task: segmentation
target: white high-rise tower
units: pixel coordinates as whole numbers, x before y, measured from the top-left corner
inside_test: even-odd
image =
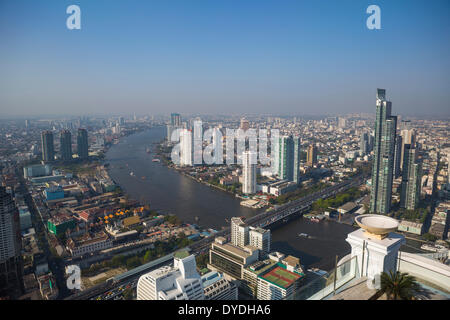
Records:
[[[257,155],[255,152],[247,151],[243,153],[242,161],[243,169],[243,194],[252,194],[256,193],[256,163]]]

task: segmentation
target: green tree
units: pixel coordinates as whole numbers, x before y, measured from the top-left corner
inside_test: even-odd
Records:
[[[383,272],[381,275],[381,291],[387,295],[388,300],[410,300],[414,297],[415,291],[419,290],[419,286],[415,278],[416,277],[411,276],[406,273],[396,272],[389,271],[389,273]]]

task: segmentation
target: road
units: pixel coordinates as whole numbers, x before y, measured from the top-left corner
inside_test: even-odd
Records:
[[[36,231],[36,237],[42,232],[46,235],[44,241],[38,241],[39,247],[43,252],[47,259],[49,268],[54,276],[56,280],[56,284],[58,288],[59,292],[59,298],[62,298],[66,296],[70,293],[66,286],[64,274],[64,267],[62,259],[55,259],[52,254],[49,245],[47,230],[44,221],[42,217],[39,213],[34,203],[25,181],[23,177],[19,171],[17,171],[16,174],[19,178],[20,184],[20,192],[24,195],[24,199],[28,207],[33,218],[34,223],[34,227]]]

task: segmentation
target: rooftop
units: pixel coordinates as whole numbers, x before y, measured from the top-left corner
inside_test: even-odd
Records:
[[[188,251],[182,250],[183,251],[179,251],[174,253],[174,257],[179,259],[183,259],[189,256],[190,255]]]
[[[275,267],[271,269],[267,272],[258,276],[273,284],[284,289],[288,288],[292,284],[299,279],[303,277],[303,275],[299,274],[286,270],[284,265],[278,262]]]

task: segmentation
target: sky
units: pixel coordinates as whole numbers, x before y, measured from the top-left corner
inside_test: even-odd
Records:
[[[217,114],[265,114],[308,115],[362,113],[375,113],[375,88],[386,88],[388,99],[393,102],[393,114],[450,116],[450,0],[308,0],[278,1],[250,0],[116,0],[112,1],[90,0],[86,1],[64,0],[0,0],[0,117],[17,116],[107,114],[167,114],[171,112]],[[366,25],[368,5],[379,5],[381,12],[381,30],[369,30]],[[66,25],[68,6],[74,4],[81,8],[81,30],[69,30]]]

